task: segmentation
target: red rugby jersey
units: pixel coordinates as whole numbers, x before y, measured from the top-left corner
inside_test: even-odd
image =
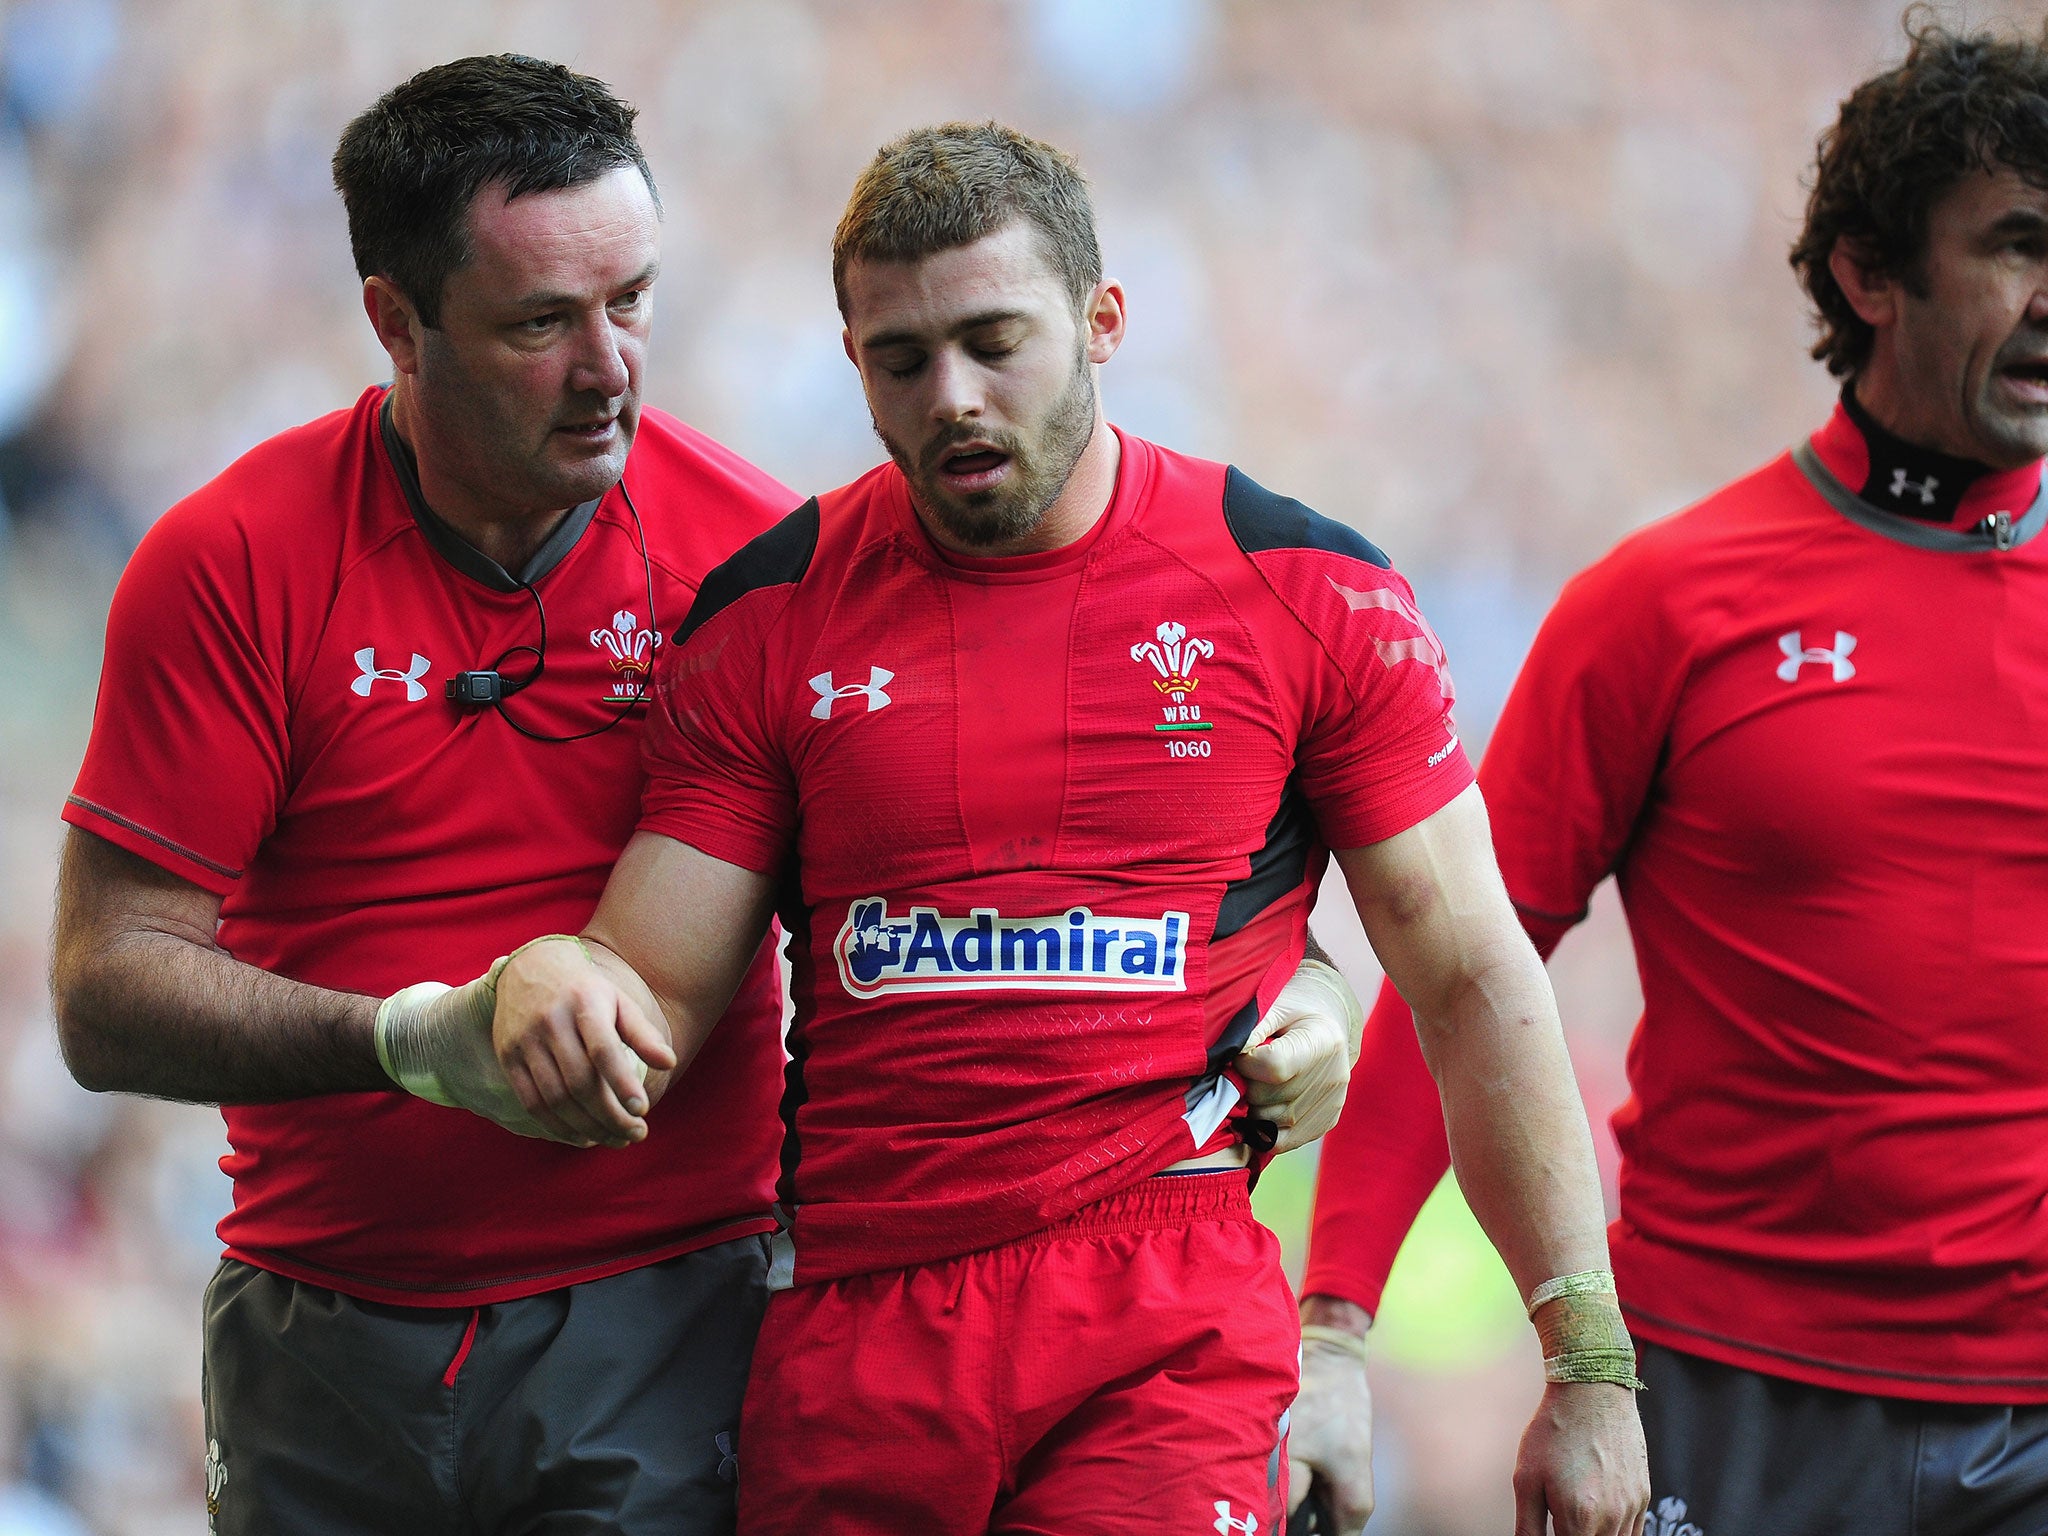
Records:
[[[1125,435],[1115,496],[1091,535],[1065,550],[1008,560],[948,559],[924,535],[898,470],[887,465],[795,514],[710,577],[660,678],[642,826],[734,863],[794,880],[784,911],[796,977],[783,1165],[801,1282],[922,1262],[1012,1240],[1227,1137],[1239,1090],[1225,1066],[1296,961],[1325,850],[1388,838],[1437,810],[1472,780],[1449,723],[1450,683],[1441,652],[1403,581],[1363,537],[1218,465],[1179,456]]]
[[[566,744],[530,740],[493,712],[460,709],[443,696],[447,678],[540,639],[534,597],[506,584],[407,494],[408,455],[379,426],[383,389],[369,389],[353,407],[266,441],[164,516],[143,540],[116,593],[91,744],[64,818],[224,897],[218,941],[239,960],[316,985],[374,995],[423,978],[459,983],[535,932],[576,930],[586,921],[638,811],[643,703],[606,733]],[[703,1059],[653,1113],[648,1140],[631,1149],[583,1151],[510,1135],[479,1117],[392,1091],[225,1108],[236,1204],[219,1229],[232,1257],[366,1299],[418,1305],[481,1305],[619,1271],[731,1236],[769,1229],[777,1139],[779,989],[765,953]],[[549,630],[545,675],[506,706],[527,729],[561,736],[603,724],[637,693],[663,632],[681,620],[703,574],[794,505],[795,495],[679,421],[646,410],[624,476],[645,522],[648,551],[618,490],[575,512],[534,563]],[[532,657],[520,653],[503,670],[524,674]]]
[[[1537,638],[1480,772],[1508,888],[1542,949],[1555,944],[1608,872],[1617,874],[1642,976],[1646,1010],[1627,1055],[1632,1097],[1613,1119],[1622,1157],[1620,1217],[1610,1233],[1622,1302],[1639,1337],[1763,1373],[1878,1395],[1974,1402],[2048,1402],[2048,765],[2048,555],[2039,467],[1978,480],[1945,524],[1898,517],[1848,488],[1919,494],[1913,478],[1871,473],[1871,449],[1841,410],[1809,444],[1686,511],[1642,530],[1568,585]],[[1387,990],[1370,1029],[1383,1092],[1361,1086],[1326,1146],[1307,1290],[1375,1305],[1394,1247],[1445,1164],[1440,1115],[1399,998]]]

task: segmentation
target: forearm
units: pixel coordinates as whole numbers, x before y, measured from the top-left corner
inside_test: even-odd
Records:
[[[1452,1162],[1467,1202],[1526,1296],[1534,1286],[1554,1276],[1608,1267],[1605,1222],[1591,1137],[1549,986],[1538,959],[1516,934],[1514,943],[1501,943],[1427,1011],[1416,1008],[1418,1032],[1442,1098]]]
[[[377,999],[305,985],[239,962],[217,948],[166,932],[129,932],[86,945],[58,943],[52,981],[64,1058],[79,1083],[94,1091],[122,1091],[198,1103],[247,1103],[392,1087],[377,1061],[373,1038]]]

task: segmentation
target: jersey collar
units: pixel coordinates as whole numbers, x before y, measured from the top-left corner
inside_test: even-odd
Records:
[[[528,588],[552,571],[572,550],[593,519],[603,496],[575,506],[516,574],[479,551],[427,505],[419,486],[416,455],[395,428],[391,395],[387,393],[378,413],[381,439],[417,527],[437,554],[461,573],[494,590],[509,593]]]
[[[1838,481],[1851,489],[1865,506],[1919,524],[1968,530],[2003,512],[2016,521],[2034,500],[2043,478],[2039,461],[2010,471],[1997,471],[1979,462],[1910,444],[1878,423],[1857,400],[1853,386],[1845,386],[1836,411],[1810,441],[1814,451]]]
[[[1818,433],[1792,450],[1792,460],[1823,498],[1854,523],[1896,541],[1923,549],[1953,552],[2011,549],[2031,541],[2048,521],[2048,484],[2039,483],[2039,466],[2035,466],[2036,490],[2030,505],[2016,515],[2005,507],[1983,515],[1975,522],[1958,526],[1927,522],[1902,516],[1870,502],[1849,489],[1818,450],[1825,433]]]

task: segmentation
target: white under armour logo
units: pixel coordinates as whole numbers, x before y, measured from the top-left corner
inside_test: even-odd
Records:
[[[1231,1511],[1232,1507],[1227,1501],[1219,1500],[1213,1504],[1218,1516],[1213,1523],[1213,1529],[1222,1536],[1232,1531],[1240,1532],[1244,1536],[1254,1536],[1260,1527],[1257,1516],[1249,1510],[1241,1520],[1232,1517]]]
[[[829,719],[837,700],[865,695],[867,699],[866,711],[870,713],[880,710],[893,701],[884,689],[897,675],[889,669],[871,665],[869,681],[865,684],[852,684],[841,687],[834,687],[832,673],[828,671],[811,678],[808,685],[820,696],[810,711],[813,718]]]
[[[364,647],[353,654],[361,675],[350,683],[351,691],[362,697],[369,697],[376,682],[384,679],[405,684],[407,701],[416,702],[426,698],[428,690],[420,681],[431,665],[427,658],[412,652],[409,669],[385,668],[376,667],[374,647]]]
[[[1688,1507],[1685,1500],[1668,1497],[1659,1501],[1655,1510],[1645,1518],[1645,1536],[1706,1536],[1701,1527],[1687,1519]]]
[[[1779,637],[1778,646],[1786,658],[1776,669],[1777,678],[1789,683],[1796,681],[1805,664],[1828,665],[1834,682],[1842,682],[1854,676],[1857,668],[1847,659],[1857,646],[1856,636],[1837,630],[1834,635],[1834,647],[1830,649],[1803,647],[1801,631],[1789,632]]]
[[[1894,469],[1889,493],[1896,499],[1903,499],[1909,490],[1918,496],[1923,506],[1932,506],[1935,502],[1939,481],[1937,477],[1931,475],[1921,482],[1911,482],[1904,467]]]

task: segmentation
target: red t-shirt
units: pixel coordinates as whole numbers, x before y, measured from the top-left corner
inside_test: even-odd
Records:
[[[1226,1065],[1296,962],[1325,849],[1385,839],[1438,810],[1472,779],[1449,725],[1449,674],[1407,586],[1364,538],[1227,470],[1125,436],[1116,493],[1091,535],[1065,550],[1011,560],[948,559],[927,539],[893,465],[819,500],[712,574],[660,676],[642,826],[744,867],[789,878],[795,1004],[784,1160],[800,1282],[933,1260],[1015,1239],[1230,1136],[1240,1091]]]
[[[1766,1374],[1873,1394],[1956,1401],[2048,1402],[2048,590],[2039,466],[1979,481],[1946,526],[1909,520],[1859,498],[1870,451],[1840,411],[1810,443],[1685,512],[1644,529],[1568,585],[1537,638],[1480,773],[1508,888],[1541,948],[1555,944],[1608,872],[1617,874],[1642,976],[1646,1012],[1627,1054],[1632,1097],[1613,1118],[1622,1160],[1620,1217],[1609,1234],[1623,1303],[1639,1337]],[[1393,1248],[1443,1165],[1441,1119],[1401,1003],[1389,990],[1374,1014],[1372,1060],[1387,1066],[1327,1141],[1307,1289],[1375,1305]],[[1979,524],[1999,512],[2014,520],[2004,549]]]
[[[443,696],[446,678],[539,640],[534,596],[491,580],[476,556],[412,501],[379,419],[385,391],[372,388],[353,406],[265,442],[164,516],[143,540],[114,597],[94,731],[65,819],[223,897],[219,941],[238,960],[315,985],[375,995],[424,978],[460,983],[534,933],[577,930],[589,916],[637,812],[642,704],[608,732],[570,743],[531,741],[491,710],[462,710]],[[421,1305],[481,1305],[623,1270],[731,1236],[767,1230],[777,1139],[779,990],[765,954],[711,1047],[653,1114],[649,1139],[632,1149],[583,1151],[510,1135],[483,1119],[393,1090],[225,1108],[236,1204],[219,1229],[232,1257],[369,1300]],[[602,725],[629,700],[708,569],[791,507],[795,495],[677,420],[645,411],[624,478],[645,521],[648,551],[618,490],[574,514],[537,559],[549,633],[545,675],[506,705],[528,730],[561,736]],[[506,658],[507,675],[530,669],[526,653]]]

